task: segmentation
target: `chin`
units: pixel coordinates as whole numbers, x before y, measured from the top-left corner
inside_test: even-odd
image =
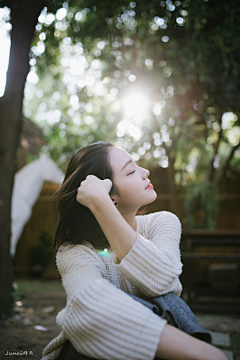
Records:
[[[147,205],[155,201],[157,197],[157,193],[153,190],[153,193],[149,197],[145,204],[141,205],[143,206]]]
[[[148,202],[150,203],[154,202],[157,198],[157,194],[153,197],[152,201]]]
[[[153,190],[151,195],[154,199],[154,201],[157,197],[157,194],[155,190],[153,189],[151,190]]]

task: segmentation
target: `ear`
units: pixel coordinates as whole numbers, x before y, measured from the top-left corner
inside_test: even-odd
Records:
[[[113,198],[111,198],[111,199],[116,207],[118,206],[118,202]]]

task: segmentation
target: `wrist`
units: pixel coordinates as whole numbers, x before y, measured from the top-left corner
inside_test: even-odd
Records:
[[[89,207],[90,210],[93,214],[99,211],[102,211],[104,207],[105,208],[109,206],[113,206],[112,200],[111,199],[109,195],[110,194],[101,194],[101,196],[98,196],[93,199],[90,204]]]

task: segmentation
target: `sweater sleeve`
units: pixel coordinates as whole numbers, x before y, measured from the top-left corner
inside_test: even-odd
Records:
[[[179,277],[182,271],[182,263],[181,263],[179,246],[181,234],[181,224],[177,216],[169,212],[163,211],[148,215],[140,216],[138,222],[143,233],[147,235],[148,239],[143,236],[138,232],[136,241],[132,248],[119,264],[115,263],[115,265],[122,274],[126,276],[131,283],[138,288],[147,296],[159,296],[169,292],[174,292],[180,295],[182,288]]]
[[[166,322],[147,308],[135,300],[129,295],[119,289],[103,277],[104,269],[104,264],[94,251],[83,246],[76,246],[73,248],[67,249],[58,253],[57,258],[57,264],[62,276],[62,282],[67,294],[67,307],[58,315],[57,322],[73,345],[78,352],[90,357],[107,360],[139,360],[154,359],[160,337]]]

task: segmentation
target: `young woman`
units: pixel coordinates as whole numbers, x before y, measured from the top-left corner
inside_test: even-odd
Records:
[[[138,166],[128,153],[108,143],[99,142],[80,149],[74,154],[69,164],[64,181],[58,192],[58,208],[59,222],[55,239],[57,249],[57,264],[67,296],[67,306],[57,315],[57,322],[63,331],[43,351],[43,360],[58,359],[70,359],[75,350],[75,359],[134,360],[150,360],[156,358],[178,360],[227,360],[221,351],[205,342],[199,340],[170,325],[162,318],[138,301],[133,296],[153,298],[169,293],[180,295],[182,288],[179,278],[182,270],[179,248],[181,226],[177,217],[169,212],[159,212],[147,215],[135,216],[139,208],[154,201],[157,195],[149,179],[149,171]],[[105,249],[109,251],[99,251]]]

